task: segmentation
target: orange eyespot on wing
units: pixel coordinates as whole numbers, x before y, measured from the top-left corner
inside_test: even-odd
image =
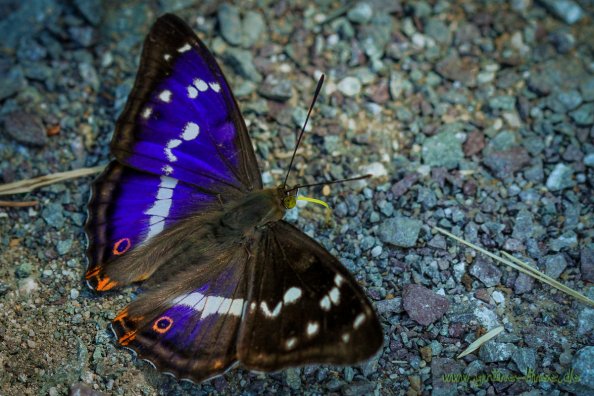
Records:
[[[117,286],[118,282],[111,279],[107,276],[101,272],[101,267],[97,267],[90,270],[86,273],[85,278],[89,281],[89,285],[94,289],[98,291],[106,291],[111,289]]]
[[[135,317],[129,316],[128,309],[124,308],[114,319],[112,322],[116,330],[116,334],[118,335],[118,342],[123,346],[127,345],[136,338],[136,335],[138,331],[137,324],[139,322],[143,319],[143,316]]]
[[[116,255],[121,255],[125,253],[131,248],[132,244],[130,238],[122,238],[116,242],[113,246],[112,254]]]
[[[156,319],[152,327],[152,329],[156,332],[161,334],[165,333],[170,329],[173,324],[173,320],[169,317],[167,316],[163,316],[157,319]]]

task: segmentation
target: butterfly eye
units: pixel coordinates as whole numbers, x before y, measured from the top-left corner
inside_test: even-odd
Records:
[[[283,199],[283,204],[286,209],[291,209],[295,207],[296,205],[296,200],[295,196],[289,195],[291,196],[285,196]]]

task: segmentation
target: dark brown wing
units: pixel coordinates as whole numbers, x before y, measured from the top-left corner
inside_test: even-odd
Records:
[[[328,252],[319,244],[297,229],[284,221],[279,221],[264,232],[257,247],[255,264],[250,270],[248,298],[239,338],[238,351],[241,364],[250,369],[264,371],[278,370],[285,367],[316,363],[353,364],[371,357],[378,351],[383,342],[381,326],[370,303],[352,275]]]

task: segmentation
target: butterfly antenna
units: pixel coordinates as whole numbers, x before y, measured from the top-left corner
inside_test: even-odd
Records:
[[[324,185],[328,185],[341,183],[354,181],[368,178],[372,177],[372,174],[368,174],[364,175],[350,178],[336,180],[323,182],[319,182],[311,184],[303,185],[297,185],[293,188],[287,191],[287,193],[303,188]]]
[[[300,133],[293,153],[289,166],[286,176],[283,183],[283,188],[285,190],[288,177],[292,168],[292,167],[296,153],[301,141],[311,113],[314,105],[320,92],[325,78],[324,74],[322,74],[317,84],[313,99],[308,111],[307,116]]]

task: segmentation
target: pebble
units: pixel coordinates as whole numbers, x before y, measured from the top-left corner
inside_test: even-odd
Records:
[[[449,358],[436,357],[432,359],[431,366],[431,384],[433,388],[431,391],[431,396],[451,396],[459,394],[458,387],[458,383],[454,381],[446,381],[445,379],[447,375],[458,375],[463,372],[465,368],[461,361]]]
[[[454,51],[449,56],[437,63],[436,70],[441,76],[450,80],[459,82],[465,86],[472,87],[476,85],[476,80],[479,70],[479,66],[476,61],[469,57],[460,58]]]
[[[457,167],[460,162],[464,157],[460,140],[459,140],[454,131],[445,131],[426,139],[422,147],[422,157],[424,163],[432,167],[443,167],[450,169]]]
[[[402,302],[402,298],[398,297],[393,298],[385,300],[378,301],[374,303],[376,309],[379,314],[387,316],[391,314],[395,314],[403,312]]]
[[[258,83],[262,81],[262,75],[257,70],[254,65],[252,52],[239,48],[229,47],[224,50],[223,59],[237,74],[254,82]]]
[[[95,26],[99,25],[102,19],[103,13],[103,8],[101,0],[74,0],[74,4],[85,18],[92,24]]]
[[[512,176],[517,172],[523,169],[526,165],[530,163],[531,158],[525,149],[521,147],[515,147],[508,150],[491,152],[485,153],[483,160],[484,164],[494,173],[497,178],[504,179]]]
[[[577,332],[580,336],[584,336],[591,333],[594,329],[594,308],[584,307],[579,313],[578,315]]]
[[[62,205],[54,202],[54,203],[47,204],[41,213],[42,218],[47,222],[47,224],[55,228],[59,229],[63,227],[65,223],[65,218],[64,218]]]
[[[594,77],[589,77],[591,78],[586,79],[583,83],[579,85],[579,88],[584,101],[589,102],[590,102],[594,101]]]
[[[550,255],[543,257],[542,261],[545,266],[545,274],[552,278],[557,279],[565,269],[567,267],[567,263],[564,254],[556,254],[554,255]]]
[[[37,283],[33,278],[29,277],[19,281],[19,294],[26,296],[29,295],[38,289],[39,287]]]
[[[39,147],[46,145],[48,141],[48,137],[43,124],[39,116],[20,110],[18,110],[7,114],[3,118],[4,128],[4,132],[16,141],[27,145]]]
[[[535,279],[530,276],[523,273],[519,273],[514,282],[514,292],[517,294],[521,294],[529,292],[532,290],[534,284],[534,280]]]
[[[548,177],[546,183],[546,187],[551,191],[560,191],[572,187],[575,183],[572,178],[574,171],[572,167],[568,165],[562,163],[558,163]]]
[[[589,245],[585,246],[581,249],[580,256],[580,269],[582,276],[583,280],[587,281],[594,284],[594,244]]]
[[[79,296],[79,291],[76,289],[71,289],[70,293],[70,297],[72,300],[76,300]]]
[[[352,22],[360,24],[364,24],[368,23],[371,19],[373,15],[373,10],[371,6],[366,2],[361,1],[356,3],[347,13],[347,18]]]
[[[263,83],[258,87],[258,93],[262,96],[269,99],[281,102],[285,102],[292,97],[292,84],[290,80],[284,78],[280,78],[275,76],[271,74],[267,76]]]
[[[503,362],[504,361],[509,360],[516,348],[513,344],[507,343],[497,342],[492,340],[484,344],[483,344],[479,350],[479,356],[481,360],[487,363]]]
[[[523,209],[517,213],[515,219],[514,226],[512,234],[513,237],[521,241],[531,238],[534,232],[534,226],[533,217],[530,211]]]
[[[226,3],[222,3],[218,9],[217,15],[222,36],[226,41],[232,45],[238,46],[242,44],[242,27],[239,10],[236,6]]]
[[[388,173],[386,167],[380,162],[373,162],[366,165],[360,166],[358,170],[359,170],[360,174],[364,175],[365,174],[371,174],[373,178],[378,178],[383,177],[388,175]]]
[[[575,110],[569,113],[570,116],[575,123],[579,126],[589,126],[594,124],[594,103],[585,103],[579,107]]]
[[[355,96],[360,93],[362,86],[360,81],[355,77],[346,77],[340,81],[337,86],[338,90],[346,96],[351,97]]]
[[[266,23],[261,13],[252,10],[248,10],[245,14],[242,23],[242,46],[245,48],[250,48],[260,40],[261,40],[266,31]]]
[[[570,230],[564,233],[560,237],[550,240],[550,246],[551,250],[556,251],[560,251],[566,248],[572,248],[577,246],[578,242],[577,236],[575,232]],[[566,217],[566,223],[568,223],[568,219]]]
[[[482,256],[478,256],[473,265],[469,268],[469,273],[478,279],[487,287],[493,287],[499,285],[501,280],[502,273],[500,269],[486,259],[482,258]]]
[[[31,263],[27,262],[23,262],[25,263],[21,263],[16,269],[15,272],[15,276],[20,279],[28,278],[31,274],[33,269]]]
[[[379,239],[383,242],[391,244],[400,247],[411,247],[415,246],[422,224],[421,220],[405,217],[398,217],[394,218],[390,218],[382,222],[379,227],[378,232]]]
[[[511,357],[521,373],[525,375],[527,374],[529,370],[533,370],[536,366],[536,351],[532,348],[520,348],[515,349],[512,354]]]
[[[414,284],[408,284],[403,288],[402,301],[403,307],[411,319],[424,326],[426,326],[442,318],[449,308],[449,301],[444,297],[423,286]]]
[[[56,249],[59,255],[63,255],[67,254],[70,250],[72,245],[72,239],[65,239],[67,240],[62,240],[57,243],[56,245]]]
[[[594,346],[586,346],[578,351],[575,355],[572,363],[572,367],[576,375],[580,376],[579,384],[583,386],[587,389],[586,392],[594,392]]]
[[[573,24],[580,20],[583,16],[583,11],[579,4],[572,0],[541,0],[541,2],[552,14],[568,24]]]

